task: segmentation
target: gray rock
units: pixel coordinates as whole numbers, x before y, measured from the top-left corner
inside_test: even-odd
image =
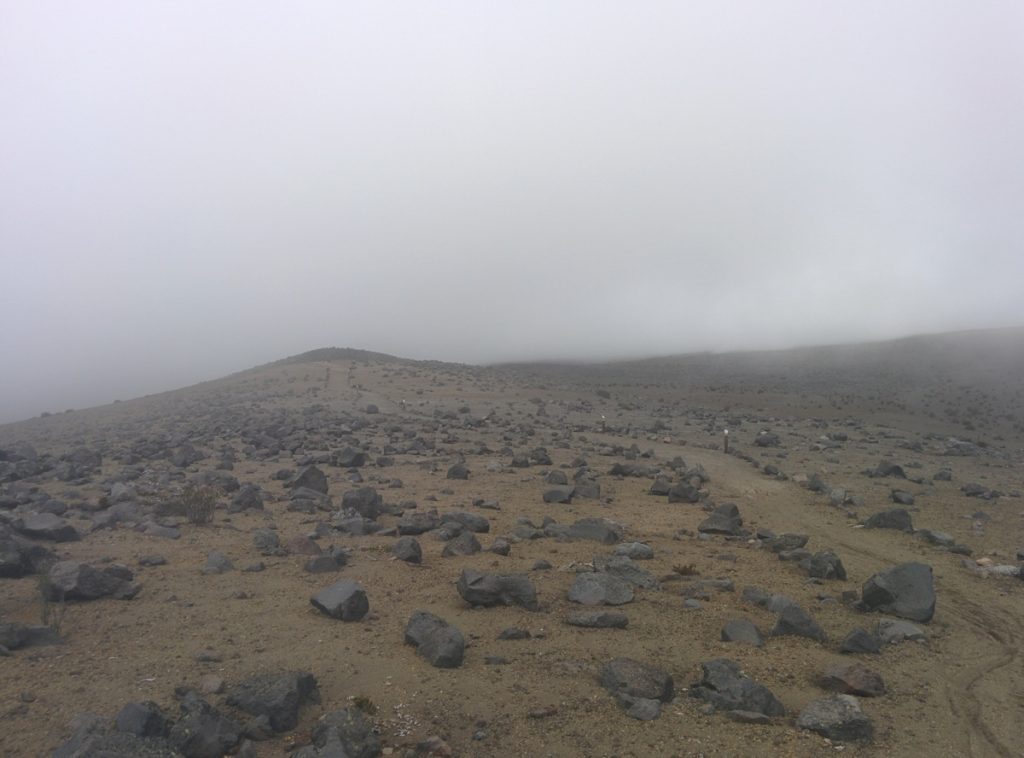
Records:
[[[472,555],[481,551],[482,546],[473,533],[469,531],[465,531],[448,542],[445,546],[442,552],[442,557],[465,556]]]
[[[868,697],[876,697],[885,694],[886,690],[882,676],[860,663],[833,662],[825,668],[820,683],[823,689],[844,694]]]
[[[623,536],[623,529],[621,525],[607,519],[589,517],[578,520],[567,528],[567,536],[573,540],[589,540],[599,542],[603,544],[610,545],[620,542]]]
[[[904,641],[922,641],[927,638],[924,630],[907,621],[892,619],[883,619],[878,622],[876,629],[876,635],[882,645],[897,644]]]
[[[276,531],[265,528],[259,528],[254,531],[253,536],[253,542],[255,547],[261,555],[269,556],[272,555],[284,555],[288,552],[281,547],[279,535]]]
[[[187,758],[221,758],[225,753],[229,753],[241,741],[242,731],[240,725],[224,716],[194,692],[187,692],[183,697],[181,703],[182,715],[170,730],[168,741],[171,746]]]
[[[689,482],[680,482],[671,486],[667,494],[668,503],[697,503],[700,499],[700,489]]]
[[[124,566],[108,566],[100,570],[86,564],[74,561],[61,561],[52,566],[47,576],[44,591],[49,600],[92,600],[109,596],[128,600],[135,595],[138,588],[131,583],[133,578],[132,572]]]
[[[912,621],[927,623],[933,618],[936,603],[931,566],[910,561],[874,575],[862,586],[862,605],[866,610],[879,611]]]
[[[456,584],[460,596],[468,603],[485,607],[518,605],[529,610],[538,610],[539,606],[535,587],[528,577],[521,574],[499,575],[490,575],[468,568],[463,570]]]
[[[620,704],[626,707],[626,714],[632,718],[643,721],[648,721],[655,720],[661,716],[661,703],[659,700],[643,698],[633,698],[629,696],[620,696],[619,699]]]
[[[469,477],[470,471],[464,463],[456,463],[448,469],[446,476],[447,479],[452,480],[467,480]]]
[[[618,556],[624,556],[636,560],[649,560],[654,558],[654,551],[650,546],[640,542],[631,542],[616,545],[614,549],[614,554]]]
[[[655,577],[635,563],[630,557],[615,555],[613,556],[595,556],[593,563],[596,572],[611,574],[641,588],[650,589],[659,588],[659,583]]]
[[[625,629],[628,624],[628,618],[625,614],[610,612],[591,612],[589,613],[579,613],[573,614],[568,617],[567,624],[587,628],[606,628]]]
[[[796,636],[809,638],[822,642],[828,641],[824,631],[812,617],[798,606],[789,606],[782,611],[778,618],[776,623],[771,632],[771,636]]]
[[[762,713],[768,716],[781,716],[785,712],[782,704],[769,689],[755,682],[743,673],[739,664],[728,659],[721,658],[701,663],[702,679],[690,688],[690,695],[709,703],[719,710],[741,710]]]
[[[863,628],[856,628],[849,632],[840,644],[840,652],[846,654],[877,654],[881,651],[880,639]]]
[[[362,487],[355,490],[348,491],[343,494],[341,504],[342,509],[349,509],[368,519],[376,519],[383,511],[383,499],[373,487]]]
[[[829,550],[816,553],[805,561],[801,561],[801,565],[810,577],[825,579],[847,580],[847,573],[841,560],[833,551]]]
[[[726,503],[715,508],[711,515],[698,525],[698,531],[705,534],[738,535],[742,533],[742,526],[743,522],[737,506],[731,503]]]
[[[254,716],[266,716],[273,731],[278,732],[290,731],[297,726],[300,707],[307,702],[319,702],[319,694],[315,677],[309,672],[286,672],[280,673],[263,674],[252,677],[229,689],[227,693],[226,703]]]
[[[628,582],[611,574],[588,572],[578,575],[567,593],[570,601],[586,605],[620,605],[631,602],[634,597],[632,585]]]
[[[345,621],[356,621],[362,619],[370,609],[365,591],[359,583],[351,580],[342,580],[312,595],[310,601],[317,609],[333,618]]]
[[[543,495],[543,500],[545,503],[570,504],[575,493],[575,487],[571,486],[554,486],[546,490]]]
[[[408,563],[419,564],[422,562],[422,550],[418,541],[413,536],[404,536],[396,540],[392,547],[392,554],[397,558]]]
[[[405,630],[405,642],[416,647],[418,653],[428,660],[433,666],[440,668],[456,668],[462,665],[464,655],[465,641],[460,631],[436,615],[423,611],[417,611],[410,617]]]
[[[319,758],[375,758],[381,754],[380,740],[374,732],[372,724],[358,708],[348,708],[326,714],[319,719],[313,728],[311,736]]]
[[[462,525],[471,532],[480,533],[487,533],[490,529],[490,524],[487,518],[478,514],[460,511],[443,514],[443,521],[453,521]]]
[[[117,715],[115,719],[115,728],[120,732],[140,737],[165,737],[169,732],[171,723],[167,716],[157,704],[151,701],[131,702],[125,705]]]
[[[817,733],[832,740],[847,741],[869,741],[873,735],[873,726],[867,715],[862,711],[859,701],[851,695],[839,694],[813,701],[805,707],[798,717],[796,723],[798,727]]]
[[[404,515],[400,518],[397,524],[397,530],[400,535],[419,535],[435,529],[440,525],[440,519],[436,511],[433,510],[424,512],[416,512]]]
[[[672,676],[661,669],[627,658],[622,657],[611,660],[602,667],[599,677],[600,685],[615,696],[626,695],[633,698],[641,698],[655,700],[668,703],[674,698],[674,684]]]
[[[893,489],[890,494],[891,500],[895,503],[902,505],[914,505],[915,499],[912,493],[903,490]]]
[[[308,466],[300,471],[298,475],[287,485],[292,489],[305,488],[324,495],[328,494],[328,481],[326,476],[320,469],[315,466]]]
[[[233,563],[225,554],[219,551],[211,551],[208,555],[206,562],[201,570],[203,574],[210,575],[221,574],[233,570]]]
[[[787,552],[803,548],[807,543],[809,539],[809,535],[789,533],[784,533],[767,541],[767,545],[774,553]]]
[[[722,641],[731,642],[738,642],[758,647],[763,647],[764,641],[758,629],[753,623],[746,619],[735,619],[726,623],[721,630],[720,637]]]
[[[865,528],[876,529],[891,529],[909,532],[913,531],[912,519],[909,513],[903,509],[897,508],[873,514],[865,523]]]
[[[79,540],[80,536],[76,529],[62,518],[52,513],[30,513],[14,522],[14,528],[19,532],[27,537],[56,542],[66,542]]]

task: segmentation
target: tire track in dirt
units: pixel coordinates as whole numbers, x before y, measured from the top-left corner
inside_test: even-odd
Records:
[[[1014,630],[1021,623],[1021,619],[1008,619],[1005,613],[992,611],[968,599],[957,590],[947,589],[946,596],[952,596],[954,602],[948,602],[946,612],[974,634],[977,639],[985,638],[991,641],[994,651],[978,657],[977,662],[945,682],[945,696],[952,712],[960,716],[970,724],[971,729],[967,734],[972,755],[1017,756],[1019,752],[1010,747],[995,731],[984,717],[1001,705],[1005,705],[1012,696],[1012,691],[980,693],[980,686],[986,683],[993,684],[991,675],[1018,662],[1020,638]]]

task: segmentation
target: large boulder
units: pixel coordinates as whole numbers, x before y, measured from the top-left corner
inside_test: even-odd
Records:
[[[469,568],[463,570],[456,584],[460,596],[468,603],[485,607],[518,605],[529,610],[538,610],[539,606],[535,587],[528,577],[521,574],[499,575],[484,574]]]
[[[751,679],[743,673],[739,664],[728,659],[721,658],[701,663],[702,679],[689,689],[690,695],[709,703],[718,709],[727,711],[736,710],[760,713],[770,717],[783,715],[785,710],[782,704],[769,689]]]
[[[314,594],[310,599],[311,604],[325,614],[343,621],[356,621],[362,619],[369,610],[368,600],[364,589],[359,583],[351,580],[342,580]]]
[[[464,655],[465,645],[464,637],[458,629],[437,616],[425,611],[417,611],[410,617],[405,630],[405,642],[416,647],[418,653],[428,660],[433,666],[440,668],[456,668],[462,665]]]
[[[113,565],[98,569],[84,563],[73,561],[59,561],[50,568],[44,587],[44,592],[51,601],[68,600],[93,600],[104,597],[111,596],[121,599],[129,599],[137,593],[138,587],[132,584],[133,574],[126,566]]]
[[[875,574],[863,584],[861,605],[865,610],[882,612],[912,621],[928,623],[934,615],[936,599],[933,583],[933,576],[931,567],[922,563],[908,562]]]
[[[14,528],[26,537],[56,542],[66,542],[79,540],[80,536],[76,529],[62,518],[52,513],[45,512],[41,513],[30,513],[14,522]]]
[[[300,708],[306,701],[319,702],[319,694],[316,680],[312,674],[307,672],[286,672],[274,674],[263,674],[252,677],[229,689],[226,700],[228,704],[254,716],[266,716],[272,729],[276,732],[290,731],[296,727]]]

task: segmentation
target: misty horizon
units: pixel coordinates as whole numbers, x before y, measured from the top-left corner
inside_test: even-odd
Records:
[[[1024,7],[1004,3],[829,6],[797,1],[694,9],[661,2],[626,9],[573,2],[486,8],[467,3],[279,6],[265,3],[75,6],[43,2],[0,7],[0,176],[0,266],[7,284],[1,301],[0,422],[172,390],[329,345],[345,345],[409,358],[480,364],[544,360],[604,360],[877,341],[918,334],[1024,325],[1024,208],[1024,46]]]

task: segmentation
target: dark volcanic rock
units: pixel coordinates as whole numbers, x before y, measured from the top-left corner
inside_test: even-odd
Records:
[[[460,511],[443,514],[443,521],[452,521],[462,525],[471,532],[480,533],[488,533],[490,530],[490,524],[487,518],[478,514]]]
[[[622,526],[612,521],[602,518],[583,518],[568,527],[567,534],[570,539],[577,540],[592,540],[608,545],[614,544],[622,540],[623,532]]]
[[[463,663],[465,641],[460,631],[436,615],[423,611],[416,611],[408,621],[405,631],[405,639],[406,643],[416,646],[418,652],[434,666],[440,668],[457,668]]]
[[[402,516],[397,523],[397,530],[400,535],[417,535],[422,534],[437,528],[440,524],[440,519],[435,509],[430,511],[409,513]]]
[[[870,740],[873,735],[873,727],[867,715],[863,713],[858,700],[851,695],[839,694],[811,702],[800,714],[796,722],[798,727],[815,732],[833,740],[849,741],[860,740]]]
[[[52,513],[43,513],[32,513],[14,522],[14,528],[19,532],[27,537],[57,542],[77,541],[81,537],[76,529],[62,518]]]
[[[603,573],[586,572],[578,574],[568,592],[568,597],[570,601],[586,605],[620,605],[631,602],[634,597],[632,585],[628,582],[614,575]]]
[[[568,617],[567,622],[570,625],[588,628],[610,628],[623,629],[627,627],[628,623],[628,618],[625,614],[610,612],[591,612],[587,613],[579,613],[573,614]]]
[[[171,722],[161,708],[155,703],[150,701],[132,702],[125,705],[117,715],[115,719],[115,728],[120,732],[140,737],[165,737],[169,731]]]
[[[865,523],[865,528],[880,529],[894,529],[909,532],[913,532],[912,520],[910,514],[904,509],[897,508],[873,514]]]
[[[320,591],[310,597],[310,602],[322,612],[334,618],[344,621],[357,621],[365,616],[369,609],[368,599],[364,590],[360,584],[351,580],[342,580]]]
[[[446,544],[442,552],[442,557],[465,556],[472,555],[481,551],[482,546],[473,533],[469,531],[465,531],[452,539]]]
[[[305,488],[324,495],[328,494],[328,481],[326,476],[320,469],[315,466],[308,466],[301,471],[289,484],[289,488],[294,489]]]
[[[312,674],[307,672],[288,672],[276,674],[263,674],[252,677],[229,689],[226,700],[228,704],[254,716],[266,716],[274,732],[284,732],[295,728],[298,722],[299,709],[306,701],[319,702],[319,694],[316,680]]]
[[[101,570],[95,568],[87,564],[74,561],[62,561],[55,564],[50,568],[44,590],[49,600],[93,600],[108,596],[126,599],[134,596],[138,588],[131,584],[133,576],[130,570],[122,566],[108,566]]]
[[[469,477],[470,471],[464,463],[456,463],[448,469],[446,476],[447,479],[452,480],[467,480]]]
[[[731,535],[741,534],[743,522],[737,506],[731,503],[727,503],[717,507],[698,527],[698,531],[704,533]]]
[[[688,482],[681,482],[673,485],[668,490],[667,497],[669,503],[697,503],[700,499],[700,489]]]
[[[825,632],[811,616],[798,606],[793,605],[785,608],[780,614],[776,623],[771,632],[772,636],[801,636],[823,642],[827,640]]]
[[[874,635],[862,628],[855,628],[845,636],[840,646],[840,653],[850,654],[871,653],[876,654],[880,652],[881,648],[879,639]]]
[[[459,594],[468,603],[485,607],[518,605],[529,610],[539,609],[535,587],[528,577],[522,574],[496,575],[484,574],[473,569],[464,569],[456,583]]]
[[[659,584],[656,578],[650,573],[638,565],[630,558],[626,556],[612,555],[614,556],[595,556],[593,563],[595,571],[610,574],[641,588],[650,589],[658,588]]]
[[[170,730],[168,741],[172,747],[188,758],[221,758],[225,753],[229,753],[240,742],[242,730],[240,726],[223,715],[195,693],[190,691],[185,694],[181,701],[182,715]]]
[[[841,559],[833,552],[829,550],[820,552],[801,562],[800,566],[806,570],[809,576],[814,578],[847,580],[847,573]]]
[[[688,690],[692,696],[703,700],[722,710],[735,710],[750,711],[771,716],[780,716],[784,714],[784,707],[771,691],[744,675],[739,664],[728,659],[721,658],[702,663],[702,679]]]
[[[747,644],[757,647],[761,647],[765,644],[763,638],[756,626],[747,619],[736,619],[727,622],[721,630],[720,637],[722,641],[731,642],[738,642]]]
[[[422,562],[422,550],[418,541],[413,536],[405,536],[398,538],[392,547],[392,554],[397,558],[408,563],[419,564]]]
[[[576,489],[572,486],[555,486],[546,490],[543,495],[543,501],[547,503],[567,504],[571,502]]]
[[[867,610],[884,612],[908,620],[927,623],[933,618],[936,603],[931,567],[924,564],[912,562],[899,565],[874,575],[862,586],[862,606]]]
[[[610,692],[630,717],[645,721],[653,720],[660,716],[662,702],[671,702],[674,692],[674,684],[671,676],[666,672],[651,666],[626,658],[617,658],[606,664],[602,669],[599,679],[602,686]]]
[[[878,673],[859,663],[836,662],[828,665],[823,673],[820,684],[824,689],[845,694],[872,697],[876,697],[885,694],[886,690],[883,679]]]
[[[809,539],[809,535],[790,533],[784,533],[773,538],[767,541],[767,545],[772,552],[777,553],[788,552],[800,549],[805,547]]]
[[[373,487],[363,487],[355,490],[351,490],[343,494],[341,504],[342,509],[350,509],[362,516],[369,519],[376,519],[383,511],[383,499]]]
[[[294,758],[375,758],[381,754],[380,740],[373,730],[373,725],[360,709],[354,707],[332,712],[320,717],[312,731],[313,746],[316,750],[315,754],[301,755],[302,750],[291,754]]]

